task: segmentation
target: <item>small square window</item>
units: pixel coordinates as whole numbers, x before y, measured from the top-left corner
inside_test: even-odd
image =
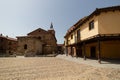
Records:
[[[94,28],[94,20],[90,22],[89,25],[89,30],[95,29]]]

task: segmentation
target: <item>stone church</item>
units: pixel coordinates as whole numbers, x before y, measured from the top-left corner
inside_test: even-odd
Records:
[[[18,46],[17,51],[19,55],[33,56],[38,55],[43,55],[55,53],[57,50],[57,41],[55,35],[55,30],[53,28],[52,22],[49,30],[46,30],[39,28],[27,34],[27,36],[19,36],[17,37],[18,41]]]

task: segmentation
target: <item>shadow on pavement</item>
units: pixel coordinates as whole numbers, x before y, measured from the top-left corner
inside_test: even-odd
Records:
[[[102,59],[101,62],[101,64],[120,64],[120,59]]]

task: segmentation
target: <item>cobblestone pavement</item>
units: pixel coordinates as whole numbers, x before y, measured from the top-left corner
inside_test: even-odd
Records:
[[[18,57],[20,58],[0,58],[0,80],[120,80],[120,69],[112,68],[107,68],[95,67],[84,64],[80,64],[70,61],[67,60],[54,57],[34,57],[24,58]]]

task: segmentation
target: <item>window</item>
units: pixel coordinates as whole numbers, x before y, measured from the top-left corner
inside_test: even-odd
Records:
[[[89,30],[95,29],[94,28],[94,20],[90,22],[89,25]]]
[[[80,40],[80,30],[81,29],[77,30],[77,40]]]
[[[8,52],[11,53],[11,51]]]
[[[27,44],[25,44],[24,47],[24,49],[27,49]]]
[[[38,38],[41,40],[41,39],[40,35]]]
[[[71,39],[73,39],[73,33],[71,36]]]

